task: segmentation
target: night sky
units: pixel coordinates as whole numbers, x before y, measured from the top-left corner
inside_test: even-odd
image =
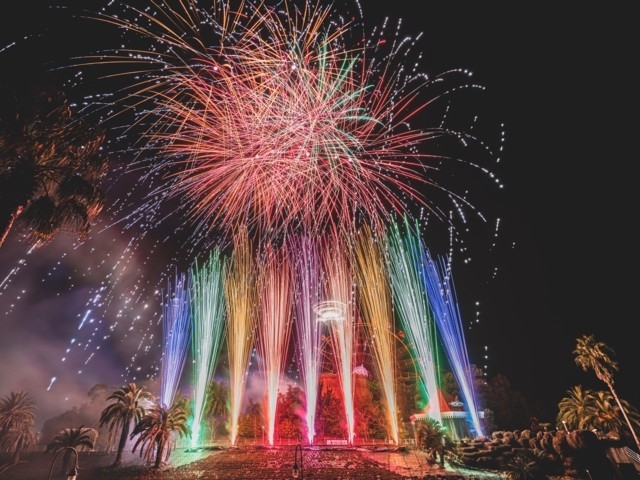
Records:
[[[364,17],[369,25],[378,25],[386,14],[392,21],[403,18],[402,31],[419,38],[422,69],[433,74],[457,67],[473,71],[475,80],[486,87],[487,102],[479,114],[487,116],[496,124],[491,143],[505,131],[498,174],[505,186],[500,195],[473,200],[482,209],[499,211],[503,226],[496,249],[482,253],[489,234],[481,229],[470,233],[467,242],[475,242],[471,264],[453,272],[463,320],[473,320],[476,315],[475,301],[480,303],[480,322],[470,330],[467,339],[472,363],[483,364],[482,348],[488,345],[487,375],[503,373],[533,406],[538,402],[553,416],[564,393],[574,385],[606,390],[591,373],[583,373],[574,363],[572,352],[577,337],[591,333],[614,349],[620,369],[614,380],[618,395],[639,407],[640,391],[635,385],[638,364],[635,319],[637,234],[633,174],[637,97],[632,12],[549,6],[482,5],[476,2],[422,2],[418,12],[414,1],[397,0],[384,7],[364,5]],[[0,320],[4,326],[0,340],[0,396],[19,389],[31,392],[40,403],[40,421],[80,402],[94,383],[120,384],[129,373],[122,370],[141,335],[122,320],[106,341],[97,339],[109,330],[107,323],[96,327],[92,346],[83,353],[75,351],[72,342],[89,298],[109,268],[96,265],[97,252],[126,252],[127,235],[94,235],[90,243],[73,250],[66,236],[28,256],[14,234],[0,252]],[[0,17],[0,68],[3,80],[20,81],[41,70],[50,58],[64,59],[67,51],[92,42],[91,31],[74,22],[64,25],[65,13],[22,3],[17,3]],[[130,274],[156,268],[155,257],[141,253],[161,249],[148,237],[144,247],[127,258]],[[135,289],[140,276],[120,282]],[[12,275],[19,258],[26,262]],[[52,376],[58,378],[47,392]],[[14,39],[19,44],[4,49]]]

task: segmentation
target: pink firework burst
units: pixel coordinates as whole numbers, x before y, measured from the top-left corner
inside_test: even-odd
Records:
[[[228,232],[243,224],[267,237],[297,227],[314,234],[335,227],[350,230],[362,220],[376,228],[383,228],[391,215],[405,213],[410,207],[423,206],[439,215],[438,207],[426,194],[428,185],[454,199],[458,205],[469,203],[430,177],[429,171],[439,168],[429,160],[445,158],[424,146],[435,138],[453,134],[442,128],[413,128],[410,123],[445,91],[426,97],[429,84],[442,81],[413,72],[399,61],[411,44],[406,39],[389,46],[384,57],[375,56],[386,44],[381,37],[368,41],[355,20],[344,21],[328,7],[306,2],[302,10],[285,1],[278,10],[264,4],[242,3],[236,11],[221,2],[206,12],[193,0],[184,0],[172,8],[164,2],[144,11],[128,7],[128,15],[105,15],[98,18],[116,26],[145,47],[127,48],[89,60],[102,65],[121,65],[118,75],[131,79],[120,101],[136,113],[139,159],[131,168],[144,170],[146,179],[156,181],[146,205],[152,207],[160,199],[178,199],[180,212],[205,236],[218,227]]]

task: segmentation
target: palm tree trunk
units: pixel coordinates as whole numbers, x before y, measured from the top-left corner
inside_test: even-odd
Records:
[[[164,443],[161,439],[158,443],[155,462],[154,468],[160,468],[162,465],[162,460],[164,448]]]
[[[21,450],[22,450],[21,445],[18,445],[14,451],[12,457],[12,463],[13,465],[17,465],[18,464],[20,460]]]
[[[123,462],[122,458],[124,449],[125,448],[128,436],[129,435],[130,421],[126,420],[123,424],[119,443],[115,461],[114,462],[114,466],[120,466]]]
[[[613,387],[612,382],[606,382],[621,411],[624,418],[627,424],[634,439],[639,453],[640,453],[640,442],[634,429],[632,424],[629,419],[625,410]]]

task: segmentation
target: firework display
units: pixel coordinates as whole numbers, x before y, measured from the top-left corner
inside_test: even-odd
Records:
[[[109,181],[114,200],[77,252],[99,252],[114,231],[119,239],[109,244],[110,257],[79,275],[95,281],[78,316],[78,335],[71,340],[63,359],[85,356],[85,365],[93,359],[101,343],[112,342],[128,356],[123,378],[156,381],[160,370],[161,402],[170,407],[181,387],[192,403],[191,445],[201,445],[207,385],[217,377],[229,385],[229,436],[232,446],[238,442],[241,415],[248,400],[261,402],[267,443],[277,443],[277,401],[287,383],[298,383],[304,393],[303,426],[307,444],[316,443],[323,354],[331,356],[330,369],[338,376],[346,442],[357,441],[356,357],[367,357],[385,409],[387,436],[395,445],[401,442],[400,414],[398,404],[396,346],[403,333],[433,418],[440,420],[436,349],[443,343],[477,433],[481,433],[465,341],[451,281],[453,246],[474,216],[486,224],[486,216],[473,204],[466,184],[459,188],[456,172],[463,168],[500,187],[490,168],[479,158],[496,161],[491,149],[470,130],[448,123],[457,91],[483,91],[466,70],[453,69],[433,76],[420,71],[419,55],[411,57],[417,40],[383,26],[367,32],[362,6],[355,0],[350,13],[320,2],[213,1],[205,6],[196,0],[173,0],[136,7],[133,3],[114,2],[97,12],[83,12],[82,18],[118,33],[118,42],[72,60],[64,68],[89,70],[97,85],[118,85],[87,96],[82,111],[112,127],[108,146],[117,161]],[[435,222],[442,226],[449,248],[448,263],[435,268],[421,234]],[[191,341],[191,383],[180,383]],[[23,267],[18,263],[0,283],[6,289]],[[405,218],[405,229],[398,227],[397,218]],[[157,292],[163,281],[168,285],[166,292]],[[431,111],[438,121],[426,121]],[[247,396],[261,387],[260,396]],[[292,363],[297,375],[287,374]]]

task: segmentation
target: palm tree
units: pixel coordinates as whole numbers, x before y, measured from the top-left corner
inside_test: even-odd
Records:
[[[92,220],[99,214],[105,204],[104,196],[98,186],[108,169],[107,159],[99,153],[105,138],[104,129],[95,128],[75,117],[64,92],[45,92],[30,96],[29,101],[18,100],[15,94],[2,94],[3,102],[13,105],[0,114],[0,248],[18,219],[23,223],[25,235],[34,245],[39,246],[51,240],[61,231],[69,231],[82,238],[89,232]]]
[[[544,479],[549,478],[543,472],[535,456],[530,454],[526,454],[515,455],[507,464],[507,478],[510,480],[529,480]]]
[[[92,428],[81,426],[77,428],[68,428],[64,429],[57,434],[47,446],[45,452],[57,452],[60,450],[70,447],[80,450],[85,448],[92,449],[95,447],[92,438]]]
[[[618,405],[623,416],[635,441],[637,449],[640,451],[640,442],[625,409],[614,388],[613,372],[618,370],[617,362],[611,358],[614,353],[612,349],[606,344],[595,339],[594,335],[583,335],[577,339],[576,347],[573,352],[575,355],[575,362],[584,371],[593,370],[598,379],[602,381],[606,384]]]
[[[618,432],[622,431],[624,427],[621,415],[613,397],[608,391],[597,391],[593,393],[593,407],[591,416],[588,420],[589,425],[587,429],[592,430],[596,429],[605,432],[613,431]]]
[[[168,459],[172,450],[172,444],[171,440],[174,432],[178,432],[181,438],[190,433],[187,423],[187,416],[178,403],[175,402],[170,408],[157,404],[152,405],[144,416],[136,425],[131,434],[131,438],[138,436],[133,448],[133,453],[140,446],[140,456],[150,463],[154,459],[154,468],[160,468],[164,460]]]
[[[138,387],[135,383],[131,383],[113,392],[106,401],[115,400],[102,411],[100,421],[100,427],[109,424],[109,432],[120,429],[120,438],[114,466],[118,466],[122,464],[122,456],[129,435],[130,427],[132,421],[138,422],[145,414],[145,409],[141,402],[152,399],[152,395],[142,387]]]
[[[212,381],[207,385],[205,415],[209,420],[211,435],[211,439],[214,440],[218,427],[224,423],[228,417],[228,388],[221,382]]]
[[[36,444],[36,436],[30,431],[35,423],[35,416],[36,402],[25,392],[22,391],[18,392],[12,392],[0,400],[0,451],[12,454],[12,464],[16,464],[19,462],[21,451]]]
[[[565,424],[567,428],[572,430],[577,429],[584,429],[588,427],[587,423],[592,416],[594,411],[594,398],[592,390],[585,390],[581,385],[573,387],[566,392],[566,396],[562,398],[558,405],[559,412],[557,416],[557,422]]]
[[[440,464],[444,466],[444,455],[445,445],[447,440],[446,435],[446,428],[441,425],[438,421],[432,418],[427,418],[416,423],[415,429],[416,441],[420,448],[427,452],[428,456],[432,457],[435,463],[436,453],[438,453],[440,457]]]
[[[62,472],[68,470],[71,465],[72,457],[72,449],[79,450],[86,448],[93,449],[94,445],[91,433],[92,429],[81,426],[77,428],[66,428],[59,432],[46,447],[45,453],[52,452],[57,455],[61,450],[65,450],[62,463]]]

